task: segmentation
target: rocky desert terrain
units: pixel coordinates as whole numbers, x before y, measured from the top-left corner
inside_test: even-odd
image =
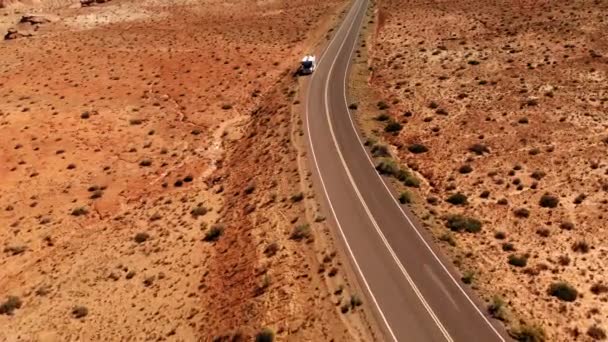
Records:
[[[134,340],[227,341],[284,339],[298,341],[348,341],[373,339],[355,286],[351,285],[314,199],[300,141],[298,88],[293,72],[301,55],[324,41],[346,7],[346,1],[218,0],[189,1],[135,0],[89,1],[45,0],[28,2],[3,1],[0,11],[0,29],[5,40],[0,42],[0,341],[105,341]]]
[[[355,67],[352,91],[358,104],[358,119],[376,156],[394,159],[412,175],[398,177],[405,192],[402,202],[413,201],[411,206],[462,272],[463,281],[476,289],[487,300],[489,314],[506,322],[515,338],[527,341],[584,341],[605,339],[608,328],[608,89],[608,2],[600,0],[550,1],[477,1],[379,0],[370,15]]]

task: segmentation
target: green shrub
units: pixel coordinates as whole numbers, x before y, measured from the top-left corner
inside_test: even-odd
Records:
[[[399,202],[402,204],[406,204],[411,203],[411,195],[409,192],[405,191],[401,193],[399,197]]]
[[[301,192],[297,194],[291,196],[291,201],[294,202],[299,202],[303,200],[304,196],[305,195]]]
[[[471,271],[467,271],[466,274],[465,272],[461,278],[461,280],[466,284],[470,284],[473,282],[475,274]]]
[[[144,232],[139,232],[141,233],[137,233],[134,237],[134,241],[137,243],[141,243],[140,244],[146,241],[150,238],[150,235],[148,233]]]
[[[459,232],[465,230],[463,231],[474,233],[481,232],[482,224],[479,220],[472,218],[460,215],[451,215],[447,217],[446,224],[450,230]]]
[[[71,215],[76,216],[80,216],[87,215],[89,211],[88,210],[86,207],[78,207],[74,209],[73,209],[71,213]]]
[[[412,153],[417,154],[428,152],[428,148],[424,145],[416,143],[415,143],[408,146],[408,150]]]
[[[558,282],[550,285],[548,291],[549,295],[556,297],[563,301],[572,302],[576,300],[578,296],[578,291],[573,287],[569,284],[565,282]]]
[[[256,334],[255,341],[258,342],[273,342],[274,340],[274,333],[271,329],[267,328],[263,328],[261,331]]]
[[[458,169],[459,173],[464,174],[472,173],[473,169],[470,165],[466,164],[464,165],[463,165]]]
[[[72,309],[72,313],[73,317],[79,319],[84,317],[88,315],[88,310],[86,307],[82,306],[76,306]]]
[[[6,301],[1,304],[0,305],[0,314],[8,315],[12,315],[14,312],[14,310],[21,308],[22,304],[22,302],[20,298],[15,296],[8,296],[6,300]]]
[[[377,104],[378,109],[383,110],[388,109],[389,107],[389,105],[383,101],[379,101]]]
[[[503,321],[505,321],[507,313],[506,314],[505,304],[504,300],[500,297],[496,296],[492,299],[492,301],[488,306],[488,311],[491,316],[496,319]]]
[[[594,325],[590,327],[589,327],[586,334],[594,340],[605,340],[607,336],[605,331],[600,327],[596,326],[598,325]]]
[[[547,193],[545,193],[545,194],[541,196],[539,203],[540,206],[546,208],[554,208],[558,206],[559,200],[556,196],[551,195]]]
[[[385,175],[395,175],[399,170],[398,166],[396,164],[393,160],[386,158],[382,160],[377,164],[376,169],[380,174]]]
[[[193,208],[190,213],[194,218],[197,218],[204,215],[208,212],[208,209],[203,206],[200,206],[200,205]]]
[[[388,133],[392,133],[401,131],[403,127],[401,123],[391,120],[390,120],[387,124],[384,129],[384,131]]]
[[[525,208],[518,208],[513,211],[514,215],[519,218],[528,218],[530,214],[529,210]]]
[[[527,264],[528,257],[524,255],[520,255],[510,254],[508,258],[508,263],[513,266],[520,267],[525,267]]]
[[[388,148],[386,145],[376,144],[371,148],[372,157],[390,157],[390,153]]]
[[[401,181],[405,186],[412,187],[419,187],[420,183],[420,181],[412,174],[407,170],[401,169],[399,169],[394,176],[397,180]]]
[[[522,342],[542,342],[546,340],[546,336],[544,331],[541,327],[535,326],[525,325],[525,324],[516,328],[510,329],[508,332],[511,337],[516,340]]]
[[[468,150],[478,155],[482,155],[485,153],[489,153],[490,151],[488,147],[482,144],[477,143],[472,145],[471,145]]]
[[[291,239],[294,240],[299,241],[303,239],[307,239],[310,238],[311,234],[310,227],[308,224],[306,224],[295,226],[290,236]]]
[[[390,116],[388,114],[382,113],[378,115],[377,115],[375,119],[378,121],[386,121],[390,119]]]
[[[205,237],[202,239],[207,242],[213,242],[218,240],[219,238],[223,233],[223,226],[219,225],[214,225],[205,233]]]
[[[440,236],[439,240],[447,243],[451,246],[456,246],[456,241],[455,241],[453,236],[449,233],[446,233],[441,236]]]
[[[446,199],[447,202],[454,205],[464,205],[468,203],[468,199],[467,196],[461,193],[457,193],[453,194]]]

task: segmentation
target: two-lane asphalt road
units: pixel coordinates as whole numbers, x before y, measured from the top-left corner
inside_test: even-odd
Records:
[[[315,172],[315,186],[323,195],[325,207],[343,241],[355,271],[387,340],[404,341],[505,341],[503,329],[494,325],[477,305],[469,291],[463,288],[435,250],[431,242],[426,242],[420,228],[407,209],[402,208],[377,172],[361,141],[349,112],[346,97],[346,81],[354,49],[357,43],[361,25],[368,4],[368,0],[353,0],[353,5],[322,56],[309,82],[306,103],[306,127],[309,144],[309,159]]]

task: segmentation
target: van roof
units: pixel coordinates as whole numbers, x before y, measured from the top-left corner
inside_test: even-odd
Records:
[[[314,62],[315,60],[315,56],[311,55],[306,55],[302,60],[302,62]]]

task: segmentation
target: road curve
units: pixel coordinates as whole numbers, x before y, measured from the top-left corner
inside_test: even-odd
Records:
[[[308,139],[308,148],[315,187],[323,197],[324,207],[342,241],[362,288],[367,292],[366,297],[387,341],[507,341],[504,329],[490,320],[468,289],[461,287],[449,262],[442,262],[443,258],[430,241],[426,241],[426,234],[409,211],[398,203],[383,179],[378,175],[355,127],[346,100],[346,80],[369,0],[353,0],[353,4],[322,55],[314,74],[310,78],[306,95],[305,128]]]

